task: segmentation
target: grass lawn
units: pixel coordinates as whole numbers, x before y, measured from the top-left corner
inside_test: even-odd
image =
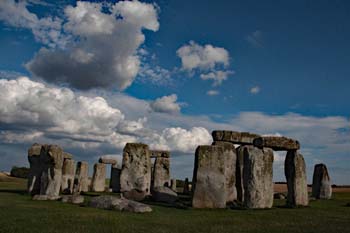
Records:
[[[135,214],[122,212],[102,210],[65,204],[57,201],[33,201],[25,192],[26,180],[16,179],[7,182],[0,181],[0,232],[8,233],[15,232],[21,233],[30,232],[36,233],[45,232],[57,232],[61,233],[72,232],[76,233],[81,232],[125,232],[129,233],[138,232],[150,232],[154,233],[161,232],[190,232],[194,233],[203,232],[264,232],[269,233],[276,232],[280,233],[315,232],[319,233],[350,232],[350,207],[345,207],[350,201],[350,193],[336,193],[333,200],[325,201],[312,201],[309,208],[289,209],[280,207],[285,201],[277,201],[274,208],[269,210],[207,210],[179,209],[152,205],[153,212],[145,214]]]

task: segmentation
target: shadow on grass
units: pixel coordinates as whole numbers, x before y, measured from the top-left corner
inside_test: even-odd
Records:
[[[28,192],[25,190],[8,189],[0,189],[0,193],[10,193],[22,195],[28,195]]]

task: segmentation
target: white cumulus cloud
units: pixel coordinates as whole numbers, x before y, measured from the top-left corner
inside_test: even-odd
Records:
[[[181,109],[180,103],[177,103],[177,95],[175,94],[171,94],[173,95],[165,96],[158,98],[152,102],[150,104],[151,109],[156,112],[169,113],[179,113]]]

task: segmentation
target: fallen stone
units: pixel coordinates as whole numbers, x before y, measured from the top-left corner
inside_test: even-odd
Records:
[[[332,188],[330,178],[328,171],[328,170],[325,164],[316,164],[314,168],[313,178],[312,191],[312,196],[316,198],[317,199],[331,199],[332,195]]]
[[[90,183],[88,175],[88,167],[89,169],[88,163],[84,161],[81,161],[77,163],[77,165],[74,182],[74,188],[73,192],[76,193],[84,192],[88,192],[89,190]]]
[[[119,198],[114,196],[110,196],[105,195],[92,198],[89,204],[90,207],[97,208],[111,210],[127,211],[129,212],[138,213],[142,213],[151,212],[152,210],[153,209],[149,206],[135,201],[129,200],[125,198]]]
[[[64,203],[79,204],[85,203],[84,202],[84,196],[78,195],[65,195],[64,197],[63,195],[61,201]]]
[[[167,187],[155,187],[152,191],[152,198],[154,201],[167,203],[172,204],[176,202],[178,194],[169,188]]]
[[[152,188],[157,187],[161,187],[165,186],[169,187],[170,185],[170,161],[169,157],[156,157],[154,164],[153,173],[153,177]]]
[[[195,157],[195,163],[193,177],[193,189],[192,206],[195,208],[226,208],[226,189],[225,166],[225,158],[223,152],[223,148],[219,146],[198,146],[196,150]]]
[[[298,150],[300,149],[300,145],[298,141],[290,138],[285,137],[281,137],[271,136],[269,137],[261,137],[254,139],[254,143],[253,141],[254,146],[261,148],[263,147],[267,147],[272,149],[276,151],[281,151]]]
[[[32,199],[32,200],[41,201],[45,201],[49,200],[53,201],[61,199],[61,197],[59,196],[42,195],[37,195],[39,194],[35,195],[34,195]]]
[[[73,193],[74,180],[75,176],[75,161],[71,159],[64,159],[64,161],[62,171],[62,172],[61,193],[69,194]]]
[[[139,201],[143,201],[145,198],[145,197],[149,195],[146,191],[139,190],[135,189],[133,189],[128,191],[122,192],[123,197],[124,197],[131,200]]]
[[[41,150],[40,157],[40,163],[43,169],[42,172],[40,184],[40,194],[54,197],[59,196],[61,186],[62,178],[62,169],[64,160],[63,151],[59,146],[55,145],[43,145]]]
[[[43,169],[40,162],[40,154],[42,146],[42,145],[35,143],[29,148],[28,153],[28,160],[30,164],[30,168],[28,176],[28,192],[32,195],[40,194],[40,185],[42,170]]]
[[[114,164],[113,166],[112,164],[111,170],[110,187],[111,191],[114,192],[120,192],[120,179],[121,169],[116,165],[118,164]]]
[[[237,157],[235,148],[233,144],[229,142],[217,141],[216,141],[212,143],[214,144],[212,145],[220,146],[224,149],[223,150],[225,162],[224,161],[225,167],[226,188],[226,201],[227,203],[232,202],[237,199],[237,193],[235,184],[236,180],[236,163]]]
[[[248,145],[252,145],[254,139],[260,137],[260,135],[247,132],[226,131],[224,130],[222,131],[216,130],[212,132],[213,141],[223,141],[230,142],[235,144]]]
[[[303,206],[307,206],[309,202],[307,186],[306,165],[303,156],[299,152],[294,150],[295,151],[288,151],[285,160],[285,176],[286,176],[288,192],[287,197],[287,206],[292,207]]]
[[[282,193],[274,193],[274,199],[277,199],[282,200],[286,199],[286,195]]]
[[[117,164],[117,160],[108,158],[104,158],[102,156],[99,160],[99,163],[107,164],[116,165]]]
[[[272,150],[268,148],[260,149],[256,147],[252,146],[246,146],[244,149],[243,181],[244,189],[244,203],[243,203],[246,208],[255,209],[271,208],[273,204],[273,158],[274,158]]]
[[[123,162],[121,174],[120,179],[121,192],[131,197],[135,196],[135,192],[137,193],[137,197],[142,194],[144,198],[150,194],[151,178],[151,162],[149,150],[147,145],[139,143],[127,143],[123,151]],[[131,195],[126,192],[132,192]],[[138,197],[137,200],[141,200]]]
[[[94,192],[104,192],[106,187],[104,186],[106,186],[105,181],[106,183],[106,165],[102,163],[96,163],[94,166],[94,170],[91,185],[91,190]]]

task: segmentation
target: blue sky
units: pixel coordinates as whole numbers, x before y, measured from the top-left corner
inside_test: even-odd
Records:
[[[34,141],[61,143],[66,149],[74,152],[77,157],[93,162],[99,155],[120,156],[123,145],[127,140],[145,142],[156,148],[170,149],[174,155],[174,176],[190,176],[195,145],[210,142],[209,134],[212,129],[228,129],[289,136],[299,139],[302,144],[302,152],[307,160],[309,179],[314,164],[320,162],[327,163],[336,183],[348,183],[349,170],[350,130],[348,101],[350,97],[350,47],[347,43],[350,39],[350,3],[346,1],[162,1],[133,2],[135,6],[110,2],[86,2],[80,6],[73,1],[20,1],[7,0],[0,4],[0,78],[5,80],[2,87],[9,95],[0,97],[6,107],[0,111],[0,128],[3,141],[0,147],[5,162],[0,169],[9,169],[14,161],[26,165],[25,149]],[[43,84],[42,88],[59,111],[72,111],[70,107],[60,105],[55,89],[71,91],[77,104],[73,109],[78,109],[86,103],[79,102],[79,96],[87,96],[91,106],[96,96],[102,96],[108,105],[87,120],[86,125],[75,119],[69,127],[62,122],[72,120],[66,115],[52,119],[53,112],[46,107],[33,109],[36,103],[18,102],[16,106],[11,105],[14,101],[6,97],[18,91],[16,99],[36,98],[22,93],[31,93],[29,85]],[[94,11],[90,6],[102,7],[97,19],[103,23],[78,18],[79,10],[88,9]],[[275,154],[275,180],[283,180],[283,154]],[[22,115],[27,111],[49,126],[44,129],[36,119]],[[120,21],[110,19],[114,5]],[[103,119],[94,119],[107,111],[110,115]],[[226,76],[221,81],[217,72],[226,72]],[[194,64],[193,55],[199,55],[199,62]],[[180,48],[191,49],[181,55]],[[20,75],[28,76],[28,80],[18,79]],[[145,38],[140,41],[132,40],[140,36]],[[91,26],[84,29],[84,20]],[[55,32],[54,36],[48,37],[50,30]],[[10,85],[9,79],[18,81]],[[94,132],[86,129],[87,124]],[[131,11],[136,5],[138,10]],[[44,22],[40,19],[52,19]]]

